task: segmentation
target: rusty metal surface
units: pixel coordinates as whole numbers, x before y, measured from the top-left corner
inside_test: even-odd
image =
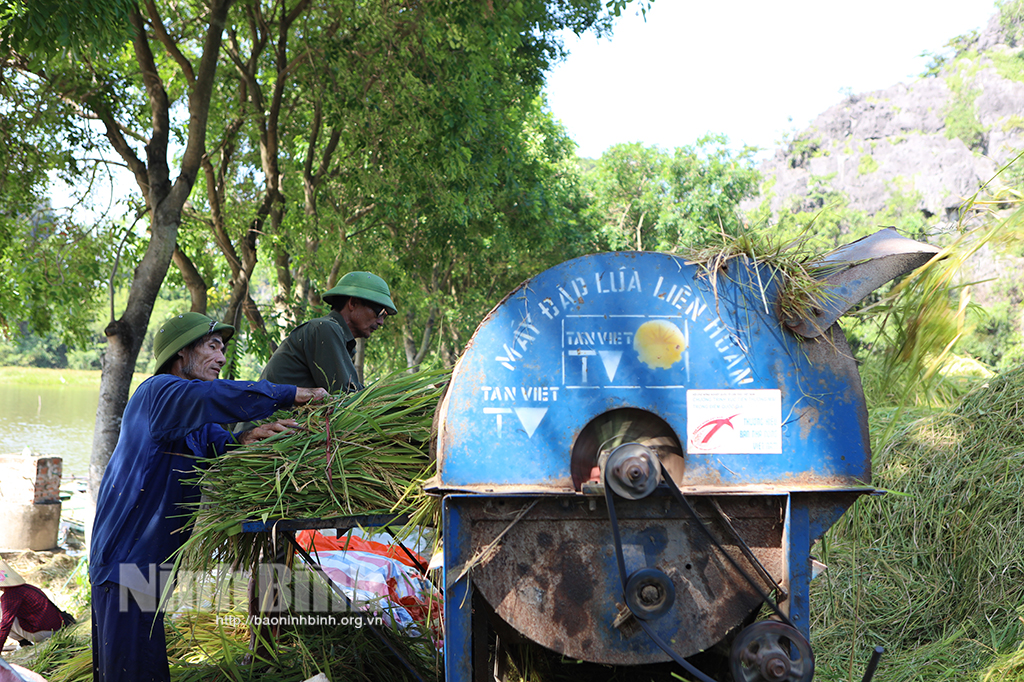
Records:
[[[606,664],[635,665],[670,660],[632,623],[612,625],[624,604],[607,511],[601,499],[577,495],[537,498],[486,498],[469,510],[473,548],[485,547],[501,534],[500,549],[489,560],[471,570],[473,584],[503,620],[528,638],[569,657]],[[682,507],[670,497],[656,494],[642,500],[616,503],[628,573],[646,567],[660,569],[672,579],[676,594],[675,603],[667,615],[650,622],[681,656],[690,656],[715,644],[757,608],[761,597],[707,539]],[[780,496],[716,496],[716,500],[774,580],[781,580],[783,571],[782,544],[784,498]],[[694,504],[721,544],[743,566],[750,566],[706,501],[696,500]],[[509,523],[525,506],[536,503],[529,513],[510,528]]]

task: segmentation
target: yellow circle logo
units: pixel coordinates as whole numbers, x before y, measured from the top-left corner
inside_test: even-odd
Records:
[[[668,320],[658,319],[643,323],[638,329],[634,337],[633,348],[637,351],[640,361],[655,369],[667,369],[680,360],[687,346],[686,340],[683,334],[677,326]]]

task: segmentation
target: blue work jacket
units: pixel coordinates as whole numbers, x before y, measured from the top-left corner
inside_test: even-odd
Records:
[[[200,500],[199,486],[184,482],[196,477],[195,468],[206,458],[223,452],[235,439],[221,424],[259,420],[293,404],[296,386],[260,382],[187,380],[170,374],[160,374],[143,381],[129,400],[124,412],[118,441],[101,481],[90,545],[89,573],[93,584],[112,581],[152,595],[156,585],[148,581],[155,567],[166,563],[188,536],[183,532],[189,509],[182,505]]]

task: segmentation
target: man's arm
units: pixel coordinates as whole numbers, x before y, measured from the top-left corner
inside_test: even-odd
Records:
[[[248,445],[270,437],[277,434],[300,426],[294,419],[281,419],[276,421],[260,425],[239,434],[237,438],[239,444]],[[312,388],[296,387],[295,405],[300,405],[323,399],[328,394],[325,388]]]
[[[276,410],[308,402],[327,393],[322,389],[298,389],[294,386],[275,384],[266,381],[252,382],[223,380],[203,381],[189,381],[167,375],[159,375],[146,381],[153,382],[146,394],[145,412],[151,433],[155,439],[180,437],[210,423],[222,424],[255,421],[272,415]]]

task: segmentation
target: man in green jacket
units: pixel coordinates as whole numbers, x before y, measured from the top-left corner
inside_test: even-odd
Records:
[[[269,360],[261,375],[261,379],[276,383],[325,388],[329,393],[358,391],[363,388],[353,361],[357,338],[367,338],[384,323],[385,316],[397,313],[387,282],[373,273],[356,271],[344,275],[336,286],[323,294],[322,299],[333,307],[329,315],[311,320],[293,330]]]

